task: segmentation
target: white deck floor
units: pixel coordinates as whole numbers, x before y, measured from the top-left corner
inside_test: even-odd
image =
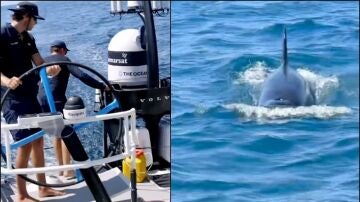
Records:
[[[108,171],[98,174],[105,187],[112,201],[121,202],[127,202],[131,201],[131,194],[129,186],[129,180],[124,177],[121,173],[119,169],[115,168]],[[41,201],[69,202],[70,201],[80,202],[95,201],[85,182],[81,182],[81,183],[71,186],[59,189],[65,191],[67,194],[63,196],[55,197],[51,197],[39,198],[37,195],[37,191],[38,187],[33,184],[28,183],[28,191],[31,196]],[[150,181],[149,182],[137,183],[137,190],[138,201],[166,202],[170,202],[170,188],[162,188],[157,185],[154,182]],[[2,183],[1,185],[2,197],[2,201],[15,201],[16,188],[14,182],[11,182],[6,185]],[[5,200],[4,195],[6,198]]]

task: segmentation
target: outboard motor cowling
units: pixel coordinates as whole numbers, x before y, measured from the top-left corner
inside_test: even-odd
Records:
[[[141,43],[141,35],[139,29],[126,29],[117,33],[111,40],[108,47],[108,80],[113,83],[118,84],[123,87],[142,87],[147,85],[147,76],[146,55],[146,51],[142,48]]]

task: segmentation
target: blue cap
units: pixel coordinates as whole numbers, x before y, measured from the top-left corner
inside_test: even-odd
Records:
[[[67,50],[68,51],[70,51],[66,46],[65,42],[60,40],[57,40],[51,43],[51,47],[63,48]]]
[[[37,19],[46,20],[43,17],[39,16],[38,9],[37,5],[33,3],[29,2],[22,2],[18,3],[16,8],[12,9],[7,9],[15,12],[20,12],[27,13]]]

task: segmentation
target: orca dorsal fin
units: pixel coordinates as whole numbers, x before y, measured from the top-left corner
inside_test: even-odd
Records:
[[[288,62],[287,44],[287,32],[286,27],[284,27],[283,46],[283,56],[282,61],[283,59],[282,63],[283,62],[282,66],[284,74],[286,75],[287,74]]]

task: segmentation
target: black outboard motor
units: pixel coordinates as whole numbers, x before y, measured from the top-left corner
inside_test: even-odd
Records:
[[[160,119],[166,114],[170,114],[170,82],[162,81],[159,80],[159,72],[157,46],[154,23],[152,13],[161,16],[165,16],[168,12],[170,7],[163,8],[161,3],[153,3],[155,7],[152,10],[150,1],[144,1],[130,2],[127,4],[128,10],[124,9],[121,0],[111,3],[111,14],[137,13],[140,17],[146,28],[123,30],[116,34],[110,42],[108,49],[108,79],[117,92],[115,96],[119,103],[121,110],[128,110],[135,107],[137,114],[137,118],[142,118],[150,135],[152,158],[154,162],[152,169],[165,165],[165,169],[170,167],[170,159],[163,161],[159,154],[160,133],[159,126]],[[121,152],[123,148],[117,146],[122,141],[120,137],[124,135],[121,130],[122,127],[121,120],[110,120],[104,122],[104,153],[106,157],[112,153]],[[136,176],[136,170],[131,170],[131,197],[132,201],[137,201]],[[104,104],[108,104],[116,98],[105,92],[104,99]],[[170,127],[168,127],[167,137],[168,143],[162,145],[169,145],[167,150],[170,155]],[[108,137],[111,141],[109,148],[107,141]]]
[[[170,121],[159,123],[163,116],[167,114],[170,115],[170,78],[159,79],[159,72],[157,46],[154,23],[152,13],[157,12],[164,8],[157,4],[153,3],[156,8],[151,9],[151,1],[144,1],[130,8],[130,3],[128,12],[138,13],[144,23],[140,29],[128,29],[122,30],[115,35],[111,40],[108,47],[108,79],[117,91],[118,98],[121,110],[128,110],[132,108],[136,108],[137,116],[145,122],[145,126],[149,132],[151,145],[152,157],[154,164],[151,168],[155,168],[165,164],[165,168],[170,166],[170,127],[159,127],[159,124],[170,124]],[[112,152],[119,153],[123,148],[118,147],[117,151],[113,151],[113,145],[122,141],[120,133],[119,120],[107,120],[104,125],[104,147],[105,157]],[[105,105],[113,101],[114,97],[106,92],[101,92],[104,96],[104,103]],[[160,144],[167,147],[168,156],[164,158],[159,152],[164,153],[164,148],[160,148]],[[122,10],[117,12],[113,10],[111,11],[116,14],[118,13],[122,14]],[[106,143],[108,138],[111,144]],[[120,166],[120,162],[115,164]]]

